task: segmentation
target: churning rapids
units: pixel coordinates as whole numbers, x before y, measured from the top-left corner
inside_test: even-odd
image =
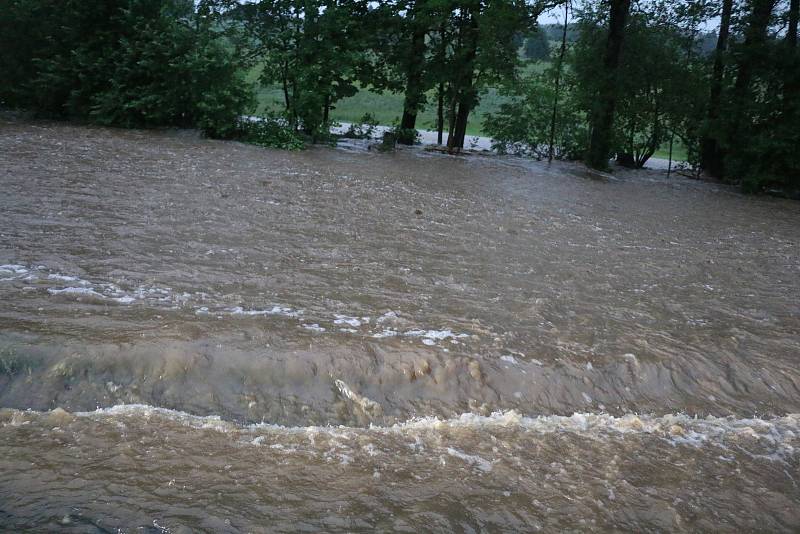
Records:
[[[394,531],[679,530],[799,530],[800,524],[800,214],[797,202],[743,197],[726,188],[652,172],[619,172],[614,178],[592,179],[578,166],[479,156],[453,158],[411,149],[383,155],[352,146],[291,153],[202,139],[185,132],[137,132],[0,119],[0,530],[135,531]]]

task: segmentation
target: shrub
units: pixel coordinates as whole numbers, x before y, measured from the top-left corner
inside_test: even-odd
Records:
[[[377,149],[381,152],[387,152],[394,151],[396,147],[397,142],[397,138],[396,134],[394,130],[389,130],[384,132],[381,139],[381,143],[377,144]]]
[[[14,74],[0,89],[0,99],[8,105],[31,109],[41,114],[125,127],[150,127],[163,126],[198,127],[208,135],[226,137],[235,130],[237,118],[252,104],[252,92],[244,80],[240,63],[223,38],[212,30],[210,20],[197,14],[192,0],[107,0],[68,0],[62,3],[51,0],[10,0],[0,17],[0,48],[13,47],[0,55],[0,69]],[[26,24],[26,30],[17,29],[20,24]]]
[[[547,74],[535,75],[520,81],[509,94],[510,100],[502,104],[496,113],[488,114],[484,120],[484,128],[492,140],[492,148],[501,154],[510,154],[540,159],[548,157],[548,153],[554,92]],[[554,144],[554,158],[559,159],[577,159],[581,157],[585,149],[588,132],[585,119],[572,102],[568,87],[563,87],[557,117]]]
[[[374,116],[371,113],[367,112],[361,118],[358,123],[352,123],[342,137],[353,139],[371,139],[374,135],[378,123]]]
[[[289,150],[302,150],[305,146],[305,141],[297,131],[289,126],[288,121],[276,115],[270,115],[262,118],[252,118],[240,119],[237,127],[232,136],[236,139],[261,146]]]
[[[420,134],[416,129],[412,128],[402,128],[396,125],[392,130],[394,136],[395,142],[408,145],[412,145],[418,143],[420,140]]]

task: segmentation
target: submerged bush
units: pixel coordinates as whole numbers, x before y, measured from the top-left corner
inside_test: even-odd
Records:
[[[305,146],[305,140],[295,129],[291,128],[285,119],[276,115],[272,115],[261,118],[240,119],[233,136],[237,139],[245,142],[261,146],[289,150],[302,150]]]
[[[396,126],[391,130],[397,143],[408,145],[412,145],[418,143],[420,140],[420,134],[416,129],[412,128],[401,128],[400,126]]]
[[[385,131],[381,137],[381,142],[377,146],[378,152],[393,152],[396,148],[397,142],[397,138],[396,134],[394,130]]]
[[[342,134],[342,137],[352,139],[371,139],[375,134],[376,128],[378,124],[377,120],[371,113],[366,112],[357,123],[352,123],[344,134]]]

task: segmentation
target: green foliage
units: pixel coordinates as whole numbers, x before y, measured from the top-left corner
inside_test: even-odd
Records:
[[[472,0],[411,0],[407,1],[378,3],[373,13],[370,46],[367,56],[369,68],[361,82],[377,90],[402,92],[404,96],[402,125],[406,128],[416,127],[416,118],[426,112],[431,116],[430,103],[439,101],[439,93],[443,96],[443,115],[453,133],[448,142],[454,147],[463,147],[469,115],[480,103],[483,92],[515,74],[519,66],[520,36],[528,34],[544,4],[509,1],[488,2]]]
[[[540,25],[538,30],[544,33],[548,41],[555,41],[560,42],[562,38],[563,28],[563,24],[556,24],[552,23],[550,24]],[[573,43],[578,40],[580,32],[580,26],[576,23],[569,23],[567,29],[567,43]]]
[[[378,123],[374,116],[368,112],[362,116],[358,122],[351,123],[346,132],[341,136],[345,138],[356,139],[371,139],[374,135]]]
[[[420,139],[420,134],[416,129],[412,128],[403,128],[400,126],[395,126],[392,130],[393,135],[396,142],[407,145],[412,145],[418,143]]]
[[[237,126],[234,137],[245,142],[271,148],[277,148],[287,150],[303,150],[306,144],[304,139],[295,129],[290,126],[285,118],[274,115],[261,118],[241,119]]]
[[[787,196],[800,197],[800,159],[797,154],[800,141],[800,56],[796,40],[797,11],[786,13],[787,18],[794,20],[794,29],[782,36],[774,36],[771,29],[776,23],[775,2],[762,0],[749,0],[736,30],[744,37],[735,41],[724,55],[728,75],[723,80],[720,117],[705,124],[706,134],[715,138],[720,147],[721,165],[719,177],[728,182],[738,184],[748,193],[779,192]]]
[[[780,191],[787,196],[800,197],[800,158],[797,151],[800,146],[800,116],[797,105],[798,95],[789,96],[795,100],[787,102],[787,97],[781,97],[779,77],[772,77],[773,87],[760,92],[744,105],[742,111],[745,124],[737,128],[730,124],[723,137],[723,147],[726,151],[725,164],[725,179],[730,182],[739,184],[746,193],[755,193],[770,191]],[[731,132],[736,132],[739,136],[731,138]],[[764,83],[768,83],[766,79],[762,79]]]
[[[523,52],[526,59],[538,61],[549,59],[550,54],[550,45],[546,35],[543,31],[539,30],[529,35],[525,40]]]
[[[615,119],[612,131],[611,147],[619,163],[633,167],[642,167],[673,132],[688,146],[695,146],[699,130],[697,122],[703,113],[707,91],[704,58],[690,55],[695,45],[691,36],[680,29],[674,13],[664,12],[665,6],[654,5],[647,13],[642,6],[628,18],[622,51],[615,83],[616,91]],[[572,50],[570,61],[577,106],[588,113],[593,109],[605,75],[602,62],[598,61],[606,45],[607,34],[602,12],[585,11],[579,24],[580,36]]]
[[[512,100],[501,105],[498,112],[487,115],[484,121],[484,129],[493,138],[492,147],[502,154],[511,154],[542,159],[548,157],[552,114],[555,96],[554,83],[556,68],[552,67],[541,74],[534,74],[523,79],[506,90]],[[562,86],[554,138],[554,158],[559,159],[579,159],[585,150],[588,134],[585,115],[579,111],[574,102],[574,88]]]
[[[261,82],[266,85],[277,84],[282,88],[285,111],[291,126],[299,128],[316,140],[324,137],[330,110],[339,99],[355,94],[359,65],[363,55],[362,32],[366,29],[361,23],[366,7],[366,3],[355,1],[334,2],[317,0],[306,2],[290,0],[266,0],[241,5],[235,16],[250,37],[251,53],[257,55],[263,63]]]
[[[795,117],[795,121],[791,123],[781,120],[771,125],[763,124],[748,136],[748,142],[743,151],[729,156],[728,167],[731,175],[737,177],[744,192],[748,193],[775,192],[794,198],[800,198],[800,158],[797,151],[800,146],[800,134],[797,126],[800,122],[800,117]]]
[[[214,32],[207,17],[197,13],[191,0],[172,0],[165,2],[153,0],[89,0],[58,2],[51,0],[10,0],[10,9],[0,14],[0,33],[14,38],[13,53],[0,54],[0,69],[14,73],[11,83],[0,88],[0,97],[7,105],[32,109],[41,114],[86,120],[103,124],[128,127],[178,126],[200,128],[210,135],[227,137],[233,132],[237,117],[248,109],[252,97],[242,75],[241,63],[219,35]],[[15,28],[28,23],[30,32],[20,32]]]
[[[377,149],[381,152],[390,152],[395,150],[397,143],[397,136],[394,130],[388,130],[383,133],[380,144],[378,144]]]
[[[331,121],[357,123],[363,118],[364,110],[369,110],[379,125],[390,125],[398,122],[403,110],[403,95],[384,91],[380,93],[361,88],[354,96],[341,99],[330,110]],[[497,111],[500,105],[508,99],[495,89],[488,88],[482,95],[467,129],[468,135],[486,135],[482,125],[482,119],[486,114]],[[261,88],[257,93],[259,105],[259,113],[274,112],[283,112],[284,107],[281,87],[273,86]],[[428,106],[418,113],[417,124],[418,129],[436,129],[436,107]],[[436,95],[431,91],[427,97],[429,102],[435,101]]]

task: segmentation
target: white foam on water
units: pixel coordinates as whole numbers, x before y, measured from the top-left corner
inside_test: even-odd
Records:
[[[29,272],[28,268],[22,265],[14,264],[5,264],[0,266],[0,277],[1,275],[0,281],[12,281],[17,280],[21,278]]]
[[[14,264],[5,264],[0,266],[0,274],[23,274],[28,273],[29,269],[22,265]]]
[[[82,296],[91,296],[103,299],[107,298],[102,294],[97,292],[91,287],[66,287],[62,289],[47,288],[49,289],[47,290],[50,294],[57,295],[61,294]]]
[[[335,318],[333,322],[337,325],[341,325],[345,324],[354,327],[360,327],[362,323],[362,320],[356,317],[346,316],[347,315],[334,314]]]
[[[93,417],[100,416],[123,417],[143,417],[147,419],[161,417],[179,423],[188,427],[200,429],[211,429],[223,432],[229,432],[238,428],[235,423],[222,420],[220,416],[215,415],[205,416],[199,416],[176,410],[156,407],[144,404],[123,404],[105,408],[100,408],[91,412],[75,412],[74,415],[78,417]]]
[[[389,311],[380,316],[376,319],[376,324],[381,324],[387,321],[391,321],[396,319],[398,318],[398,314],[397,313],[393,311]]]
[[[297,318],[302,315],[302,311],[276,305],[269,309],[253,309],[247,310],[240,306],[226,309],[226,312],[232,315],[257,316],[282,316],[290,318]]]
[[[594,439],[604,436],[645,435],[673,446],[685,446],[699,449],[713,447],[728,455],[743,454],[754,459],[785,464],[795,461],[800,453],[800,413],[770,419],[722,417],[711,416],[700,418],[682,414],[655,416],[629,414],[617,417],[603,413],[576,413],[570,416],[545,415],[533,417],[524,416],[515,411],[496,412],[488,416],[466,413],[453,418],[422,417],[389,426],[372,425],[368,427],[328,426],[285,426],[266,423],[243,425],[223,420],[218,416],[196,416],[184,412],[138,404],[133,404],[75,413],[76,417],[98,419],[126,417],[162,418],[189,428],[209,430],[242,437],[244,443],[260,445],[287,435],[301,435],[315,445],[317,435],[324,434],[336,440],[329,459],[338,458],[343,464],[352,460],[335,447],[347,447],[337,442],[341,439],[348,440],[373,434],[393,434],[416,440],[410,446],[415,453],[422,449],[416,446],[420,439],[420,433],[437,433],[461,429],[474,432],[508,430],[542,434],[567,433]],[[491,470],[493,463],[483,457],[468,454],[451,446],[444,449],[449,455],[457,458],[484,472]],[[47,417],[47,413],[14,410],[14,416],[4,425],[17,426],[30,424],[30,413]],[[374,402],[355,393],[344,382],[338,381],[337,386],[344,395],[357,403]],[[260,439],[266,433],[273,436]],[[65,413],[60,408],[54,413]],[[116,419],[115,424],[124,423]]]
[[[493,465],[493,463],[485,459],[475,455],[470,455],[453,448],[449,447],[446,450],[449,455],[460,459],[475,467],[481,471],[486,472],[491,472]]]
[[[392,329],[384,329],[383,331],[379,332],[373,333],[371,337],[376,338],[382,338],[395,337],[401,334],[397,331]]]
[[[448,329],[446,330],[428,330],[415,329],[406,332],[402,335],[410,337],[418,337],[435,340],[444,340],[450,338],[460,338],[469,337],[468,334],[457,334]]]
[[[172,287],[142,286],[126,291],[114,283],[84,280],[77,276],[51,271],[45,266],[30,267],[19,264],[0,265],[0,274],[14,275],[0,280],[18,280],[23,276],[39,279],[39,283],[55,282],[69,285],[65,287],[50,287],[46,290],[52,295],[90,296],[106,302],[127,305],[139,302],[164,309],[178,310],[198,300],[204,304],[191,306],[195,315],[236,316],[277,316],[295,319],[304,317],[303,310],[281,305],[272,305],[266,308],[246,308],[242,306],[229,307],[213,306],[213,296],[203,292],[175,292]],[[369,316],[353,316],[335,313],[332,318],[319,317],[316,323],[301,324],[303,328],[317,332],[336,331],[348,334],[359,334],[358,329],[371,324],[382,325],[400,318],[396,311],[387,311],[374,320]],[[470,337],[465,333],[456,333],[449,329],[440,330],[419,328],[403,331],[385,326],[375,330],[362,330],[360,334],[377,339],[395,337],[418,338],[425,346],[436,346],[438,342],[448,340],[453,344],[458,344],[458,339]],[[32,286],[24,290],[36,290]]]
[[[74,276],[69,276],[56,273],[52,273],[47,276],[47,280],[53,280],[65,282],[76,282],[82,285],[88,285],[90,284],[86,281]]]
[[[42,265],[33,267],[11,264],[0,266],[0,274],[14,272],[17,276],[10,278],[4,278],[0,280],[17,280],[24,276],[23,280],[30,281],[38,280],[40,284],[45,283],[53,283],[66,284],[66,287],[53,287],[47,288],[48,293],[55,295],[63,294],[79,296],[85,295],[107,300],[122,304],[131,304],[138,300],[180,304],[189,300],[193,296],[187,293],[174,294],[170,287],[153,287],[141,286],[131,291],[125,291],[115,284],[109,282],[89,281],[76,276],[53,271]]]
[[[422,343],[428,346],[435,346],[438,341],[442,341],[448,339],[453,343],[458,343],[456,339],[460,338],[469,337],[468,334],[457,334],[448,329],[446,330],[433,330],[415,329],[404,332],[402,336],[420,338]],[[445,349],[443,350],[446,352],[449,350]]]
[[[631,414],[615,416],[604,413],[575,413],[569,416],[551,415],[525,416],[514,410],[495,412],[487,416],[470,413],[447,419],[432,416],[417,418],[387,426],[373,424],[368,427],[326,426],[286,426],[267,423],[240,425],[223,420],[218,416],[198,416],[179,411],[139,404],[128,404],[104,408],[89,412],[76,412],[74,416],[95,418],[136,416],[145,418],[162,417],[193,428],[212,429],[222,432],[242,431],[253,432],[300,433],[310,436],[321,433],[326,433],[334,436],[353,433],[404,434],[426,431],[436,432],[455,429],[484,430],[514,429],[542,434],[565,432],[596,437],[605,433],[613,435],[649,435],[677,446],[705,447],[711,444],[726,450],[725,440],[737,438],[754,440],[772,450],[771,454],[758,457],[781,462],[800,453],[797,443],[800,439],[800,412],[774,418],[696,417],[685,414],[669,414],[658,416]],[[335,380],[336,386],[343,395],[355,403],[373,408],[377,403],[356,393],[341,380]],[[730,448],[745,453],[737,444]]]
[[[728,435],[747,436],[775,445],[783,443],[787,445],[783,452],[795,454],[795,449],[787,442],[800,439],[800,414],[790,414],[772,419],[720,417],[710,416],[703,418],[694,417],[684,414],[671,414],[656,416],[630,414],[615,416],[603,413],[575,413],[570,416],[546,415],[529,417],[513,410],[494,413],[487,417],[467,412],[456,418],[443,420],[433,417],[422,418],[396,424],[392,428],[401,431],[405,429],[432,429],[450,427],[490,428],[495,427],[517,427],[538,433],[571,432],[585,434],[594,434],[602,432],[648,434],[667,439],[673,443],[700,446],[709,441],[717,442]]]

